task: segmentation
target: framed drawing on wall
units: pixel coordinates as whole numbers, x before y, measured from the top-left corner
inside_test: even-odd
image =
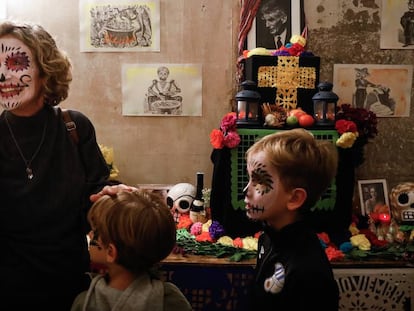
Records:
[[[377,117],[409,117],[410,113],[413,66],[409,65],[355,64],[334,64],[334,73],[333,77],[334,83],[334,91],[339,97],[338,106],[346,102],[357,108],[364,108],[375,113]]]
[[[377,204],[389,206],[389,201],[387,184],[385,179],[373,179],[371,180],[359,180],[358,183],[359,194],[360,198],[361,210],[362,215],[367,216],[374,211],[374,209]]]
[[[303,0],[261,0],[257,13],[247,37],[247,49],[250,50],[257,47],[261,47],[269,49],[278,49],[282,45],[289,43],[292,35],[300,35],[304,29],[305,23]]]

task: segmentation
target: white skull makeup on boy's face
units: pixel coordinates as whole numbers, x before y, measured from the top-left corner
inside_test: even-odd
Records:
[[[0,37],[0,105],[6,110],[12,110],[37,101],[40,97],[41,81],[39,77],[39,71],[38,67],[33,59],[31,51],[26,45],[16,38],[9,36]]]
[[[285,209],[289,195],[285,190],[276,171],[267,159],[264,152],[259,152],[252,155],[247,164],[247,169],[249,177],[249,182],[244,190],[246,207],[246,213],[249,218],[255,220],[267,220],[271,222]]]

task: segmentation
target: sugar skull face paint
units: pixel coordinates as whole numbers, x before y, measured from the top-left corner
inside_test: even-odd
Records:
[[[26,106],[32,103],[38,103],[39,100],[42,100],[40,91],[42,83],[39,77],[39,71],[38,67],[33,59],[30,49],[23,43],[19,40],[10,36],[5,36],[0,38],[0,105],[6,110],[12,110]]]
[[[247,163],[247,170],[249,177],[249,182],[244,190],[247,216],[251,219],[256,220],[264,220],[272,222],[279,217],[285,211],[287,202],[289,200],[290,194],[286,192],[280,180],[276,170],[267,159],[264,152],[259,152],[255,154],[252,154]]]

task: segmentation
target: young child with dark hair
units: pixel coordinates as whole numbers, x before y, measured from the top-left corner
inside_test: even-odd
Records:
[[[92,229],[92,234],[89,251],[92,262],[106,267],[106,273],[94,276],[88,291],[79,294],[72,305],[72,311],[108,310],[161,311],[173,311],[192,310],[191,306],[180,290],[173,284],[169,282],[164,282],[157,278],[152,271],[157,264],[169,255],[176,243],[176,226],[169,209],[161,196],[142,190],[130,192],[120,192],[112,196],[105,195],[95,202],[88,213],[88,220]]]
[[[310,132],[304,129],[292,129],[265,136],[250,147],[246,154],[249,181],[244,190],[247,216],[252,220],[263,222],[263,232],[259,239],[255,282],[249,310],[317,310],[338,310],[339,292],[330,264],[316,233],[306,222],[306,215],[329,186],[336,174],[338,161],[337,151],[334,145],[328,141],[316,140]]]

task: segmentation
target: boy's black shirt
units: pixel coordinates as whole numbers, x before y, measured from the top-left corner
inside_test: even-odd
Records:
[[[285,227],[281,231],[276,231],[269,227],[265,227],[263,234],[259,237],[257,263],[255,272],[256,276],[252,292],[249,310],[265,310],[269,308],[276,310],[324,310],[328,311],[338,310],[339,298],[339,291],[328,259],[316,233],[304,222],[297,222]],[[276,293],[271,293],[265,290],[266,279],[268,285],[273,284],[271,278],[275,273],[275,266],[279,262],[283,268],[278,270],[277,278],[284,281],[283,287]]]

